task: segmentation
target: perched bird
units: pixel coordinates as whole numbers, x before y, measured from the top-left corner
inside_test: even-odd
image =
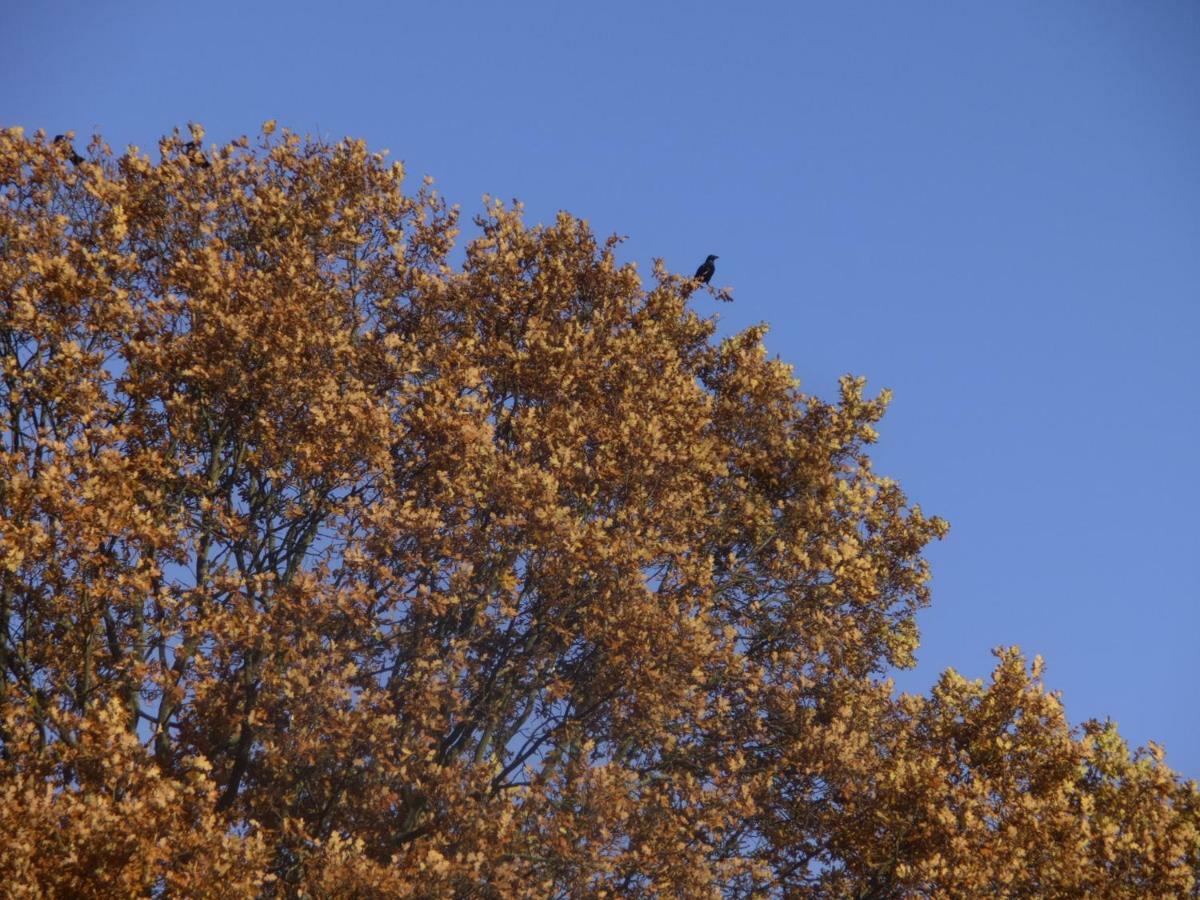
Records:
[[[693,277],[704,284],[708,284],[715,271],[714,261],[718,258],[716,255],[709,254],[704,262],[700,265]]]
[[[202,168],[206,168],[210,167],[210,163],[204,155],[201,146],[195,141],[189,141],[184,145],[184,149],[190,160],[196,165]]]
[[[71,143],[64,134],[59,134],[54,137],[53,142],[55,144],[63,145],[72,163],[77,166],[85,161],[84,157],[78,154]]]

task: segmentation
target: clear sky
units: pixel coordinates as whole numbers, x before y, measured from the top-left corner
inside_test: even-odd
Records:
[[[851,371],[896,394],[875,459],[927,510],[950,519],[952,535],[932,551],[935,605],[921,616],[920,666],[898,678],[904,689],[924,690],[946,665],[977,678],[991,670],[990,647],[1014,643],[1047,659],[1047,683],[1061,690],[1072,720],[1110,715],[1133,743],[1161,740],[1174,767],[1200,778],[1200,473],[1200,4],[1194,0],[845,3],[296,2],[78,3],[0,1],[0,124],[88,134],[98,126],[112,145],[152,147],[158,135],[194,119],[217,141],[252,132],[265,120],[331,137],[357,136],[407,162],[411,175],[432,174],[445,195],[473,215],[484,193],[524,200],[531,219],[545,221],[562,207],[628,239],[624,251],[647,271],[654,256],[689,274],[708,252],[719,254],[715,284],[733,286],[736,301],[720,308],[723,333],[767,320],[769,349],[793,364],[807,390],[830,397],[838,375]]]

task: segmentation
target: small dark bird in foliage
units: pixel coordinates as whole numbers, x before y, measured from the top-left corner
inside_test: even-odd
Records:
[[[210,168],[210,163],[204,155],[201,146],[195,141],[189,141],[184,145],[184,149],[190,161],[202,168]]]
[[[55,144],[63,145],[66,151],[69,155],[68,157],[74,165],[78,166],[85,161],[84,157],[78,154],[71,143],[64,134],[59,134],[54,137],[53,142]]]
[[[700,265],[693,277],[704,284],[708,284],[715,271],[714,261],[718,258],[716,255],[709,254],[704,262]]]

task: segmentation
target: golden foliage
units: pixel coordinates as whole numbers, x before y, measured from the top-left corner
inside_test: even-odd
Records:
[[[68,144],[11,130],[0,135],[0,276],[3,440],[0,461],[0,880],[14,896],[1031,896],[1182,897],[1196,890],[1197,792],[1168,771],[1155,747],[1132,755],[1110,727],[1072,729],[1016,651],[1004,651],[988,688],[947,673],[929,698],[894,697],[883,672],[913,661],[916,610],[928,602],[923,546],[947,530],[871,469],[866,451],[887,402],[847,377],[834,404],[801,394],[787,366],[766,356],[759,328],[722,341],[686,304],[692,282],[656,268],[649,288],[576,218],[529,228],[516,208],[491,203],[455,266],[456,215],[428,185],[406,196],[402,169],[352,139],[333,145],[304,140],[267,122],[258,141],[205,147],[200,127],[162,139],[157,164],[135,148],[116,157],[98,136],[77,164]]]

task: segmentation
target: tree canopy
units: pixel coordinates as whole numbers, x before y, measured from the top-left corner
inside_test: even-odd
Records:
[[[161,139],[157,162],[134,147],[118,156],[97,135],[86,151],[14,128],[0,134],[0,418],[0,879],[15,896],[576,897],[1197,897],[1200,797],[1150,748],[1131,752],[1110,724],[1070,725],[1035,661],[1001,648],[990,684],[946,672],[929,696],[896,695],[886,673],[914,662],[917,611],[930,601],[923,549],[948,529],[872,468],[867,451],[888,400],[847,376],[833,402],[802,393],[787,364],[767,356],[761,327],[722,340],[688,302],[698,284],[657,265],[648,281],[573,216],[530,227],[517,206],[489,202],[467,244],[457,250],[458,214],[428,184],[405,194],[402,168],[359,142],[307,140],[267,124],[260,137],[207,147],[200,127]]]

